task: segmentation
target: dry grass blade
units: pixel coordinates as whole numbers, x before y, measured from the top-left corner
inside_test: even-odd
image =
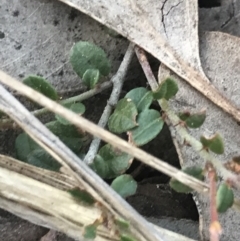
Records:
[[[71,237],[79,240],[83,230],[83,226],[93,223],[98,218],[101,216],[101,210],[93,206],[85,206],[80,203],[76,203],[71,196],[67,192],[63,191],[65,188],[74,185],[78,185],[71,178],[59,173],[43,170],[43,169],[28,165],[10,157],[1,155],[0,158],[0,188],[1,192],[0,199],[0,207],[5,209],[38,225],[44,226],[52,229],[64,232]],[[95,241],[117,240],[119,238],[110,233],[110,230],[100,224]],[[164,236],[166,240],[179,241],[194,241],[190,239],[159,227],[155,226],[154,228],[158,229]],[[60,185],[57,181],[57,179],[63,180],[63,176],[65,180]],[[21,175],[15,171],[23,170]],[[54,179],[56,183],[48,181]],[[45,195],[41,195],[43,191]]]

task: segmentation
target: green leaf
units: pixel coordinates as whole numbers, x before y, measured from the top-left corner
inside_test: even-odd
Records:
[[[46,169],[54,171],[59,171],[61,164],[56,161],[53,157],[44,150],[42,149],[36,149],[29,153],[29,154],[27,157],[27,163],[28,163],[35,166]]]
[[[123,219],[122,219],[118,218],[120,219],[115,219],[115,222],[117,226],[121,229],[128,229],[130,225],[130,222]]]
[[[126,174],[119,176],[113,180],[111,186],[118,194],[124,198],[135,194],[137,189],[137,182],[129,175]]]
[[[147,110],[145,110],[139,114],[138,119],[137,117],[138,126],[133,129],[129,132],[132,140],[136,146],[141,146],[149,142],[155,138],[160,132],[162,129],[164,123],[160,116],[160,115],[159,111],[146,109]]]
[[[94,88],[99,81],[100,77],[100,73],[98,69],[88,69],[88,71],[87,69],[83,75],[82,80],[85,85],[89,88],[91,89]]]
[[[126,234],[121,234],[120,239],[122,241],[135,241],[137,240],[133,237]]]
[[[62,124],[58,121],[52,121],[48,123],[47,122],[46,127],[57,136],[61,138],[62,137],[79,138],[83,136],[74,125],[64,125]]]
[[[94,171],[100,176],[103,178],[108,179],[118,176],[123,173],[128,169],[130,165],[132,160],[131,156],[117,149],[112,147],[111,145],[107,144],[100,149],[98,154],[94,160],[92,165],[91,166]]]
[[[153,100],[152,92],[147,90],[146,88],[140,87],[138,88],[132,89],[131,91],[126,94],[125,98],[130,99],[134,102],[137,108],[138,112],[141,112],[145,110],[146,109],[148,109],[151,104]]]
[[[136,126],[137,126],[136,119],[137,114],[138,114],[136,105],[134,103],[131,99],[123,98],[125,99],[121,99],[117,104],[115,110],[111,116],[110,117],[108,123],[109,130],[115,133],[116,133],[120,134],[129,130]]]
[[[107,177],[112,175],[112,171],[109,168],[109,166],[107,162],[98,154],[97,154],[93,162],[93,163],[90,164],[90,166],[93,170],[95,172],[101,177],[103,178],[107,178]]]
[[[206,118],[206,111],[204,110],[202,111],[197,113],[191,114],[191,113],[187,111],[179,113],[179,118],[186,123],[186,125],[190,128],[199,128],[204,122]]]
[[[209,149],[213,152],[217,154],[223,154],[224,152],[224,144],[222,139],[220,135],[218,133],[209,138],[207,138],[203,136],[201,136],[200,140],[203,145],[203,146],[205,149]]]
[[[78,187],[68,190],[68,194],[69,192],[75,200],[81,202],[85,203],[83,204],[93,205],[95,203],[95,199],[86,191],[85,190],[81,190]]]
[[[16,139],[15,141],[15,145],[16,155],[19,160],[26,162],[28,161],[28,154],[37,149],[41,149],[42,148],[25,133],[21,133]]]
[[[43,78],[39,76],[35,76],[31,75],[33,76],[29,76],[23,80],[23,83],[35,90],[41,93],[49,98],[53,100],[57,100],[58,99],[58,95],[55,89],[48,81]]]
[[[102,49],[95,45],[88,42],[80,41],[73,46],[70,52],[70,61],[74,71],[76,72],[78,76],[82,78],[85,72],[89,69],[98,69],[101,75],[106,76],[110,73],[110,63],[105,53]]]
[[[92,225],[85,226],[84,231],[83,237],[86,239],[94,239],[96,238],[97,226],[94,224],[90,224]]]
[[[219,213],[221,213],[226,212],[228,208],[230,208],[233,204],[234,200],[234,196],[233,191],[226,183],[221,183],[219,187],[217,192],[217,196],[216,200],[217,204],[217,209]]]
[[[162,82],[157,90],[153,92],[153,95],[154,99],[160,99],[164,98],[164,99],[168,100],[173,97],[175,96],[178,91],[178,87],[176,81],[171,78],[167,78]]]
[[[81,103],[74,103],[70,104],[65,104],[64,107],[80,115],[84,113],[85,111],[85,106]],[[71,125],[73,124],[61,116],[59,115],[55,115],[56,118],[61,124],[66,125]]]
[[[71,150],[75,153],[78,153],[81,149],[83,143],[82,138],[68,137],[62,136],[58,138]]]
[[[177,192],[184,193],[188,193],[194,190],[191,188],[184,184],[173,178],[171,178],[170,183],[171,188],[172,188]],[[204,180],[203,169],[199,167],[193,166],[194,167],[189,167],[182,169],[183,172],[198,179],[202,181]]]

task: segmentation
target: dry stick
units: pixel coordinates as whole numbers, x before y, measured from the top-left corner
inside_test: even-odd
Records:
[[[38,120],[18,101],[5,89],[0,85],[0,109],[2,110],[12,118],[41,146],[46,150],[66,168],[70,176],[73,176],[78,182],[83,187],[100,203],[117,218],[122,217],[130,222],[130,226],[129,228],[133,235],[142,241],[163,241],[160,233],[156,230],[124,200],[114,191],[95,173],[73,153],[52,133]],[[74,124],[90,133],[99,137],[119,148],[128,150],[128,153],[135,149],[131,145],[87,120],[70,111],[27,86],[0,71],[0,77],[1,81],[11,87],[35,101],[67,119]],[[176,170],[179,178],[185,175],[190,181],[194,181],[194,179]],[[134,156],[140,156],[143,160],[143,156],[149,155],[141,150],[139,154]],[[203,189],[200,181],[198,184],[198,189]]]
[[[112,85],[112,81],[107,81],[96,87],[79,95],[71,97],[67,99],[58,102],[62,105],[84,100],[88,99],[97,94],[111,87]],[[0,129],[3,128],[15,128],[13,120],[12,120],[8,118],[6,119],[0,119]],[[40,115],[48,113],[50,111],[46,108],[42,108],[31,112],[34,116],[40,116]]]
[[[112,92],[107,104],[99,121],[98,126],[105,128],[106,125],[108,121],[109,117],[112,112],[112,110],[117,103],[120,96],[123,84],[128,68],[133,56],[134,52],[134,44],[130,43],[123,60],[116,74],[112,77],[113,88]],[[101,139],[95,137],[92,142],[90,146],[89,150],[84,159],[84,162],[89,165],[92,163],[98,151],[101,140]]]

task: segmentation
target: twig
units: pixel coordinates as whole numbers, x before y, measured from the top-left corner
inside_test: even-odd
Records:
[[[219,241],[219,237],[222,231],[221,226],[218,219],[218,214],[216,204],[216,188],[217,190],[216,183],[216,173],[212,165],[212,164],[209,163],[205,166],[207,166],[207,169],[209,181],[210,190],[209,194],[210,198],[210,219],[211,221],[209,229],[210,235],[210,241]]]
[[[113,85],[113,89],[110,97],[99,121],[98,124],[100,127],[105,128],[106,125],[111,114],[113,109],[117,103],[120,96],[125,77],[128,70],[129,65],[132,59],[134,52],[134,44],[130,43],[122,62],[117,72],[113,77],[111,81],[112,81]],[[92,163],[98,151],[101,140],[101,139],[95,137],[92,142],[89,148],[89,150],[84,159],[84,162],[89,165]]]
[[[112,81],[107,81],[96,87],[79,95],[60,101],[59,102],[61,105],[66,104],[73,103],[78,101],[82,101],[92,97],[93,96],[111,87],[112,85]],[[0,129],[9,128],[17,128],[17,125],[14,125],[14,121],[8,118],[7,118],[5,119],[0,119]],[[46,108],[42,108],[31,112],[34,116],[39,116],[47,113],[50,111]]]

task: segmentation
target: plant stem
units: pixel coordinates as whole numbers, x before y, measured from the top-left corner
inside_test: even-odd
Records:
[[[63,100],[59,101],[60,104],[66,104],[73,103],[78,101],[82,101],[88,99],[97,94],[111,87],[112,85],[112,81],[108,81],[103,83],[102,84],[95,87],[95,88],[85,92],[79,95]],[[0,120],[0,129],[9,128],[13,129],[18,128],[18,126],[14,124],[14,123],[11,119],[8,118]],[[40,116],[40,115],[48,113],[49,111],[47,108],[44,108],[30,112],[35,116]]]
[[[216,182],[216,173],[212,165],[212,164],[209,163],[205,166],[207,166],[208,175],[210,190],[209,194],[210,198],[210,219],[211,221],[209,229],[210,235],[210,241],[219,241],[219,237],[222,231],[220,223],[219,223],[217,210],[216,203],[216,191],[217,187]]]
[[[207,160],[212,163],[216,170],[217,170],[221,173],[222,177],[226,180],[229,178],[233,180],[237,179],[236,178],[235,175],[226,169],[220,161],[215,158],[208,152],[202,148],[202,143],[197,140],[192,136],[189,134],[186,128],[180,125],[179,126],[180,121],[179,117],[173,112],[169,106],[168,101],[164,100],[166,99],[160,99],[162,100],[158,100],[158,102],[161,108],[165,113],[168,118],[168,120],[166,121],[170,128],[174,127],[181,139],[191,145],[192,148],[205,160]],[[137,56],[145,74],[150,86],[153,91],[157,89],[158,88],[158,84],[153,74],[150,66],[144,51],[138,47],[136,47],[135,50]]]
[[[113,109],[116,105],[119,99],[126,74],[134,53],[134,44],[130,43],[124,57],[122,62],[117,72],[113,77],[111,81],[113,83],[113,87],[112,92],[106,106],[100,119],[98,123],[99,126],[103,128],[106,126],[110,115],[111,115]],[[90,165],[93,161],[99,149],[100,144],[101,140],[99,138],[95,137],[92,142],[89,148],[89,150],[84,159],[84,162],[88,165]]]

